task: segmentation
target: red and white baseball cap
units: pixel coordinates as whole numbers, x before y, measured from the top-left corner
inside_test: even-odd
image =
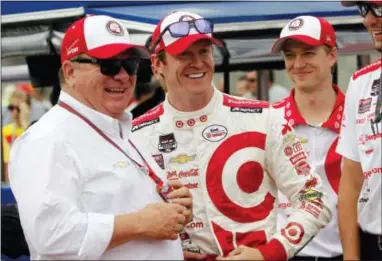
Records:
[[[163,34],[162,38],[155,48],[154,53],[157,53],[164,50],[174,56],[180,54],[196,41],[204,39],[208,39],[213,43],[219,46],[223,45],[221,41],[213,37],[212,34],[202,34],[198,32],[195,28],[191,27],[188,35],[183,37],[176,38],[172,37],[168,31]],[[159,22],[154,31],[152,37],[152,44],[155,44],[158,38],[163,31],[170,25],[177,22],[184,21],[188,21],[203,18],[203,17],[197,14],[188,12],[178,11],[174,11]]]
[[[302,42],[311,46],[327,45],[332,47],[336,47],[336,37],[335,32],[332,26],[328,21],[324,19],[319,17],[309,16],[299,16],[290,21],[282,30],[279,38],[274,44],[272,48],[272,52],[276,53],[281,51],[285,42],[289,39],[293,39]]]
[[[73,23],[67,30],[64,36],[61,47],[61,63],[83,53],[95,58],[102,59],[107,59],[115,56],[133,47],[139,57],[145,58],[149,58],[150,54],[146,47],[138,45],[132,44],[127,29],[118,21],[110,16],[100,15],[94,15],[92,16],[88,16]]]
[[[360,2],[364,2],[372,4],[381,5],[382,5],[382,1],[381,0],[377,1],[367,1],[363,0],[365,1],[341,1],[342,5],[346,7],[354,6],[358,4]]]

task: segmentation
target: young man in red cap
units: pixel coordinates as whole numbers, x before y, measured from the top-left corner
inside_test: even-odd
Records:
[[[185,12],[173,12],[160,21],[153,33],[151,58],[153,69],[165,84],[168,93],[164,102],[133,122],[133,135],[145,139],[147,147],[160,166],[167,171],[168,178],[179,178],[192,191],[194,206],[194,218],[181,235],[186,258],[196,259],[285,260],[291,257],[323,227],[330,223],[331,213],[326,194],[322,189],[320,179],[306,162],[307,155],[281,113],[270,107],[268,102],[244,99],[224,94],[216,89],[212,84],[214,69],[212,43],[221,44],[212,36],[213,28],[211,21],[193,13]],[[277,208],[277,189],[282,190],[294,204],[295,208],[282,231],[276,232]],[[295,148],[291,155],[285,152],[291,145]],[[305,185],[317,180],[319,182],[308,188]],[[316,216],[309,213],[308,207],[315,210]]]
[[[341,170],[342,157],[335,152],[344,106],[344,94],[333,82],[332,72],[337,60],[336,36],[333,28],[329,22],[322,18],[310,16],[299,16],[288,22],[282,30],[279,39],[275,42],[272,51],[277,53],[281,51],[284,59],[286,70],[294,86],[289,96],[274,106],[284,114],[290,125],[294,127],[297,135],[309,155],[309,162],[320,176],[330,200],[330,206],[334,217],[327,227],[323,229],[292,260],[342,260],[342,250],[337,221],[337,196]],[[284,226],[291,209],[291,204],[281,192],[279,198],[279,227]],[[313,210],[311,215],[315,215]]]
[[[184,258],[178,234],[182,229],[184,224],[191,219],[192,203],[189,190],[178,181],[169,182],[175,190],[167,196],[175,201],[179,196],[178,203],[165,203],[157,189],[166,181],[166,176],[137,139],[131,139],[131,115],[124,113],[135,89],[139,59],[149,57],[149,53],[144,47],[132,44],[127,30],[120,22],[108,16],[95,16],[84,17],[72,24],[65,33],[62,44],[61,52],[63,87],[59,99],[59,103],[48,112],[17,139],[11,149],[10,164],[10,183],[18,205],[21,222],[29,248],[32,260],[77,259],[110,260],[114,259],[177,260]]]
[[[382,126],[381,122],[382,116],[382,77],[381,73],[382,59],[378,60],[354,73],[350,80],[346,96],[345,109],[337,151],[344,157],[343,175],[340,182],[339,197],[339,226],[345,261],[346,260],[381,260],[382,256],[381,196],[382,160]],[[363,18],[364,25],[372,37],[376,50],[382,53],[382,1],[360,1],[356,2],[342,1],[343,6],[357,6],[360,14]],[[360,228],[362,232],[358,233]]]

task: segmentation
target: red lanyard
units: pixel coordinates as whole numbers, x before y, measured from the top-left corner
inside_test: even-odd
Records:
[[[78,112],[70,106],[67,104],[59,100],[58,105],[77,116],[87,123],[90,127],[91,127],[102,137],[108,142],[121,152],[132,162],[148,175],[155,182],[159,189],[163,189],[162,188],[164,184],[162,180],[155,174],[146,161],[143,156],[132,142],[132,141],[128,140],[130,144],[136,151],[139,155],[144,163],[146,167],[146,168],[139,163],[137,162],[133,159],[121,148],[112,140],[101,131],[101,130],[85,117]]]

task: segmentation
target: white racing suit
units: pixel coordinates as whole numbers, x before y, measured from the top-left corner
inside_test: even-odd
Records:
[[[312,172],[307,160],[307,155],[282,113],[273,108],[266,102],[243,99],[223,94],[215,89],[213,97],[207,106],[201,110],[187,113],[177,111],[166,101],[135,120],[133,124],[133,134],[140,137],[160,167],[166,170],[169,179],[178,177],[190,190],[193,197],[194,220],[186,226],[183,236],[185,250],[214,255],[226,255],[241,244],[258,249],[266,260],[285,260],[290,258],[324,227],[330,222],[332,216],[327,197],[321,185],[321,180],[318,175]],[[276,231],[277,209],[277,194],[279,188],[292,204],[294,209],[283,229]],[[291,152],[284,151],[290,147],[294,150]]]

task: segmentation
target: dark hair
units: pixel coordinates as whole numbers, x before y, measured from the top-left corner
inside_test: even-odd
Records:
[[[143,96],[152,93],[154,89],[152,84],[145,82],[147,83],[137,83],[134,91],[134,95],[137,100],[138,100]]]
[[[157,56],[158,60],[164,63],[165,64],[166,63],[165,58],[166,58],[165,53],[165,51],[163,50],[161,51],[157,54]]]

